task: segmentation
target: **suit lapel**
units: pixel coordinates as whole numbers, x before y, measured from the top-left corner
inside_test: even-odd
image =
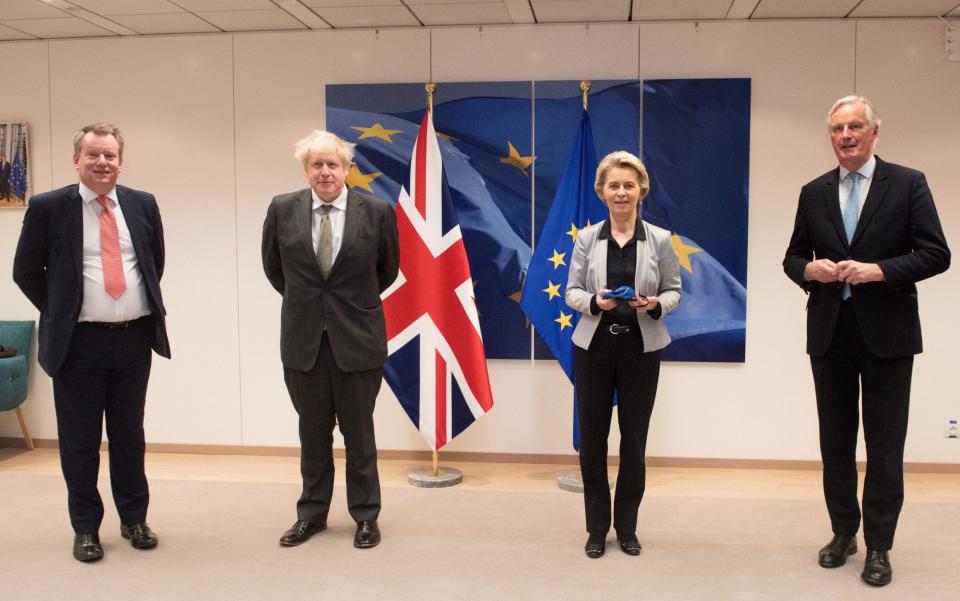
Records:
[[[132,201],[127,191],[119,187],[116,188],[117,194],[117,201],[123,215],[123,218],[130,236],[132,245],[139,263],[143,260],[140,250],[144,236],[141,227],[141,223],[138,217],[136,203]]]
[[[311,189],[307,188],[300,196],[298,200],[295,209],[299,236],[306,252],[314,259],[314,263],[317,263],[316,258],[316,252],[314,248],[312,236],[313,199],[312,198]],[[319,272],[319,263],[317,267]]]
[[[340,264],[343,262],[357,239],[361,226],[365,220],[366,202],[363,198],[357,195],[352,192],[348,191],[344,230],[340,248],[338,253],[331,268],[331,274],[335,272]]]
[[[65,213],[68,238],[71,242],[70,246],[73,257],[74,270],[79,281],[82,281],[82,264],[84,235],[83,224],[83,201],[79,193],[79,186],[74,184],[66,194],[64,209]]]
[[[872,181],[850,246],[855,245],[872,218],[884,201],[889,184],[886,167],[884,163],[877,157],[876,165]]]
[[[849,248],[840,208],[839,193],[839,168],[837,168],[823,186],[824,201],[833,226],[844,247]]]

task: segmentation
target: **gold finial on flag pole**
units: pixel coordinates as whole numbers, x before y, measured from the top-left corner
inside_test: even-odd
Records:
[[[589,80],[580,80],[580,89],[582,93],[583,104],[583,108],[585,111],[588,110],[588,95],[592,85]]]
[[[432,81],[425,82],[425,89],[427,93],[427,104],[428,108],[432,113],[433,107],[433,95],[436,89],[436,83]]]

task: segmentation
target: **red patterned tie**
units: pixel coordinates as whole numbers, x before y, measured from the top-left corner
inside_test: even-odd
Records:
[[[105,196],[98,196],[97,200],[102,208],[99,219],[103,277],[105,288],[108,294],[115,299],[119,299],[125,291],[126,287],[119,241],[119,233],[115,216],[109,204],[109,198]]]

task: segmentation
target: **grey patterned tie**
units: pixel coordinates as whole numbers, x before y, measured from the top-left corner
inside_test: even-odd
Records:
[[[317,260],[324,279],[328,278],[333,262],[333,237],[332,226],[330,216],[332,205],[325,204],[320,207],[321,211],[320,220],[320,233],[317,254]]]

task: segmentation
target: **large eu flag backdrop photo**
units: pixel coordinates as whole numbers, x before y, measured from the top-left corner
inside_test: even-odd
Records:
[[[588,110],[597,160],[613,150],[627,150],[641,156],[651,175],[651,191],[642,203],[643,219],[672,232],[674,246],[680,259],[683,296],[680,307],[664,319],[674,341],[662,353],[667,361],[740,362],[745,361],[750,113],[750,82],[749,78],[592,81]],[[580,81],[515,81],[503,82],[438,83],[434,98],[433,119],[442,157],[445,190],[453,204],[467,252],[486,355],[492,359],[550,359],[553,353],[534,331],[520,304],[521,296],[534,294],[524,304],[535,303],[538,294],[560,314],[567,273],[556,257],[570,256],[576,229],[588,224],[570,223],[567,248],[550,249],[557,275],[553,291],[525,280],[578,132],[583,113]],[[410,158],[427,100],[422,83],[329,85],[326,89],[326,128],[357,145],[355,161],[346,185],[373,193],[396,204],[402,187],[409,191]],[[569,336],[573,328],[562,319],[549,322],[559,336]]]

